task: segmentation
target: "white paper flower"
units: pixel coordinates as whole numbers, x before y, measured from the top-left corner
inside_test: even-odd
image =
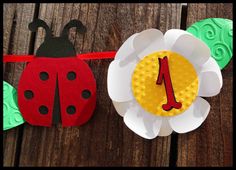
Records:
[[[210,57],[210,50],[205,43],[185,31],[177,29],[168,30],[165,35],[160,31],[156,29],[148,29],[134,34],[125,41],[116,54],[114,61],[112,61],[109,67],[107,80],[108,86],[108,93],[113,102],[115,109],[123,118],[126,125],[133,131],[140,136],[147,139],[152,139],[158,136],[167,136],[171,134],[173,130],[178,133],[185,133],[193,130],[199,127],[204,121],[209,113],[210,107],[209,103],[201,97],[209,97],[217,95],[219,93],[223,83],[220,69],[215,60]],[[154,100],[149,100],[146,108],[139,102],[146,99],[139,98],[134,93],[134,88],[132,83],[137,79],[142,79],[142,76],[134,78],[134,74],[135,70],[146,57],[154,53],[158,55],[160,51],[163,52],[163,50],[176,53],[185,58],[193,67],[196,73],[197,87],[197,91],[194,98],[186,109],[180,113],[166,116],[158,113],[154,114],[148,111],[149,104],[153,107]],[[178,60],[170,60],[169,63],[170,67],[178,64]],[[180,83],[173,84],[174,87],[177,84],[184,83],[185,76],[183,75],[179,81]],[[156,93],[155,90],[152,92],[147,92],[151,95]],[[184,69],[181,65],[175,67],[177,68]],[[190,76],[187,70],[186,77]],[[154,88],[154,79],[151,83]],[[168,113],[169,112],[165,110],[163,114]],[[161,88],[156,85],[156,89]],[[172,59],[170,55],[168,59]],[[154,61],[158,64],[158,60]],[[144,64],[143,68],[147,68]],[[146,79],[142,81],[148,81]],[[157,98],[159,97],[157,92]]]

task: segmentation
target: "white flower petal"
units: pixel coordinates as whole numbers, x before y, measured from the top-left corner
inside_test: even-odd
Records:
[[[183,30],[177,29],[171,29],[167,31],[164,35],[164,39],[166,47],[168,50],[171,50],[176,41],[180,36],[185,35],[185,34],[189,35],[191,34]]]
[[[170,125],[174,131],[178,132],[179,133],[185,133],[193,130],[197,128],[203,123],[207,116],[210,110],[210,106],[208,102],[204,99],[200,97],[196,97],[196,99],[192,105],[184,112],[181,114],[170,118],[169,121]]]
[[[119,102],[123,102],[132,100],[133,98],[133,96],[131,86],[131,80],[133,72],[134,69],[136,65],[136,61],[133,61],[123,64],[119,61],[121,60],[113,60],[110,64],[108,69],[107,84],[108,93],[110,97],[113,101]]]
[[[155,138],[158,134],[161,127],[162,119],[162,117],[153,115],[152,114],[147,112],[140,107],[139,104],[134,105],[136,106],[130,108],[125,114],[124,117],[124,121],[127,126],[127,127],[140,136],[147,139],[151,139]]]
[[[148,29],[139,33],[138,35],[134,37],[133,45],[134,49],[135,47],[136,53],[140,59],[141,59],[147,55],[157,51],[164,50],[165,48],[165,46],[163,34],[160,30],[154,29]]]
[[[220,91],[222,87],[223,84],[222,75],[219,67],[215,60],[211,57],[210,57],[208,61],[201,67],[199,74],[199,89],[198,96],[209,97],[217,95]]]
[[[132,105],[133,101],[123,102],[118,102],[112,101],[112,102],[114,106],[114,107],[119,115],[123,117],[124,115],[131,106],[132,108]]]
[[[117,52],[115,56],[115,60],[122,60],[129,56],[131,56],[138,57],[135,55],[130,55],[134,53],[133,43],[134,37],[138,35],[138,33],[136,33],[134,34],[127,39],[122,45]]]
[[[171,49],[173,51],[178,53],[182,55],[186,58],[194,65],[200,66],[204,64],[210,57],[211,55],[209,47],[202,41],[200,39],[196,38],[192,35],[188,34],[183,34],[176,40]]]
[[[169,123],[169,119],[168,118],[164,118],[163,116],[162,121],[162,123],[161,128],[158,134],[158,136],[169,136],[173,131]]]

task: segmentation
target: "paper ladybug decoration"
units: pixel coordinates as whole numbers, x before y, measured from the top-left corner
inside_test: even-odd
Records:
[[[89,66],[82,60],[76,57],[76,52],[68,37],[69,28],[76,27],[78,32],[82,34],[86,32],[85,26],[79,20],[72,20],[67,24],[65,26],[60,37],[52,37],[52,32],[44,21],[38,19],[29,24],[29,29],[34,32],[40,27],[44,28],[46,32],[45,40],[38,49],[35,57],[26,67],[23,72],[19,81],[18,90],[18,103],[20,111],[26,121],[32,125],[45,126],[51,126],[52,124],[56,124],[60,121],[62,122],[62,126],[78,126],[87,122],[92,115],[96,104],[96,82],[93,74]]]

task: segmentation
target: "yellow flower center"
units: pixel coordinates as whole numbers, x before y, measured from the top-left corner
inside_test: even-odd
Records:
[[[188,60],[179,54],[171,51],[159,51],[146,56],[137,64],[132,76],[132,88],[133,94],[138,103],[147,111],[153,114],[161,116],[174,116],[184,112],[192,104],[196,97],[198,92],[198,77],[194,67]],[[169,77],[170,76],[172,88],[172,93],[176,101],[181,103],[183,105],[179,108],[174,108],[174,107],[169,110],[164,110],[163,105],[168,103],[167,96],[168,91],[166,87],[167,80],[162,76],[162,84],[156,84],[159,73],[160,64],[158,58],[162,59],[166,56],[168,60]],[[171,93],[169,90],[169,94]]]

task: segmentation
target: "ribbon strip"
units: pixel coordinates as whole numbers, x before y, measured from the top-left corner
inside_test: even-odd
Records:
[[[83,54],[78,54],[76,57],[83,60],[88,60],[105,59],[111,59],[115,57],[116,53],[116,51],[110,51],[106,52],[95,52]],[[6,62],[30,62],[36,57],[33,55],[3,55],[3,60],[4,64]]]
[[[33,55],[5,55],[3,56],[3,60],[4,64],[6,62],[29,62],[33,60],[35,56]]]

